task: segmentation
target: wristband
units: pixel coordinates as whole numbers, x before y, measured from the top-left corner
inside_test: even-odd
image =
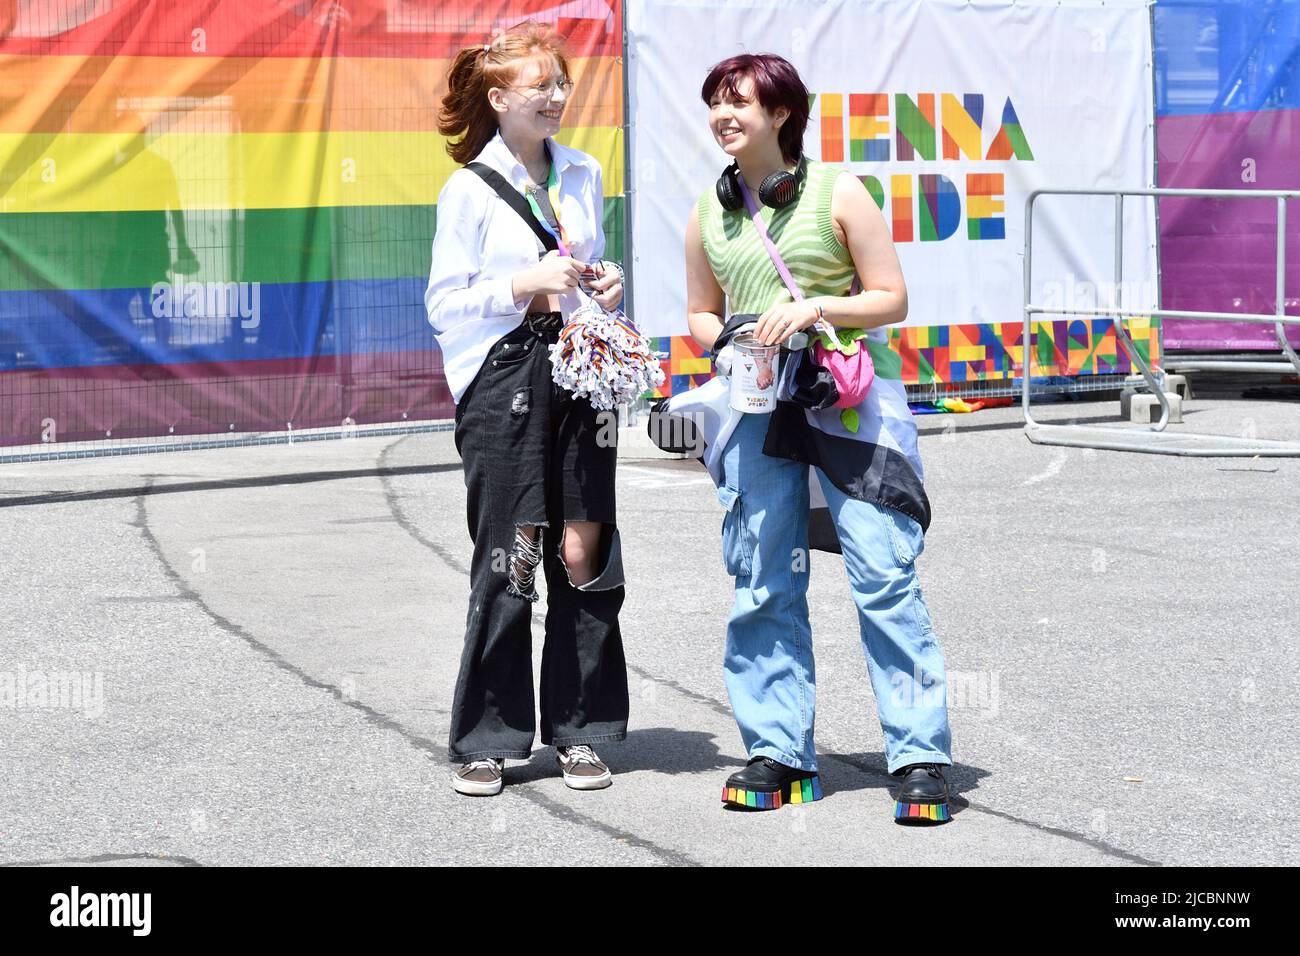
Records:
[[[818,304],[814,302],[813,305],[817,315],[817,320],[815,326],[819,332],[830,335],[834,335],[833,325],[826,320],[823,308]]]

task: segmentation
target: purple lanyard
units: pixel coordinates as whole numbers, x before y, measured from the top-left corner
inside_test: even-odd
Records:
[[[742,176],[737,175],[745,204],[750,214],[771,259],[790,293],[795,301],[802,301],[804,296],[796,285],[777,247],[770,237],[761,216],[760,210]]]

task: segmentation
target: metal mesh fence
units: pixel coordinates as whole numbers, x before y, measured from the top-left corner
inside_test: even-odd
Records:
[[[565,39],[575,86],[561,140],[595,155],[604,166],[607,258],[621,260],[623,244],[623,117],[621,4],[591,0],[557,6],[534,0],[492,3],[436,0],[365,0],[270,3],[256,0],[0,0],[0,89],[23,92],[0,96],[0,441],[6,456],[48,456],[54,445],[77,444],[76,454],[286,440],[290,432],[346,436],[368,426],[420,428],[453,415],[453,407],[423,303],[439,189],[455,167],[435,126],[448,68],[455,53],[527,18],[550,22]]]
[[[604,166],[606,257],[622,262],[626,243],[622,0],[471,2],[467,0],[302,0],[294,3],[247,0],[0,0],[0,89],[22,92],[0,96],[0,461],[230,446],[442,428],[455,412],[423,305],[439,188],[455,167],[435,126],[447,69],[455,52],[526,18],[550,22],[565,39],[576,84],[560,139],[595,155]],[[1035,394],[1096,392],[1118,388],[1122,376],[1070,368],[1071,339],[1062,334],[1057,372],[1034,380]],[[1023,381],[1009,377],[907,386],[911,401],[1015,397]],[[945,375],[921,362],[923,330],[902,330],[896,335],[899,352],[913,355],[921,380]],[[672,345],[689,359],[699,350]]]

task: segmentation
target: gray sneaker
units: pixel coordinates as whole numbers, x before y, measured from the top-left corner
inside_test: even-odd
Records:
[[[486,758],[468,762],[457,769],[453,777],[452,784],[454,789],[461,794],[476,796],[490,796],[499,794],[503,787],[504,760],[499,758]]]
[[[612,782],[612,775],[609,769],[599,758],[591,746],[585,745],[565,746],[557,747],[557,760],[562,770],[565,784],[571,789],[580,790],[594,790],[609,787]]]

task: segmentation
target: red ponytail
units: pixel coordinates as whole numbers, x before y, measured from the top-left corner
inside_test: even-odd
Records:
[[[550,57],[568,78],[569,69],[558,38],[553,30],[534,21],[525,21],[494,38],[489,45],[464,48],[457,55],[448,73],[448,92],[443,98],[438,118],[438,131],[448,139],[447,151],[461,165],[470,162],[494,136],[498,128],[497,114],[488,101],[488,91],[494,87],[504,87],[517,77],[523,61],[537,57]],[[450,137],[459,137],[454,143]]]

